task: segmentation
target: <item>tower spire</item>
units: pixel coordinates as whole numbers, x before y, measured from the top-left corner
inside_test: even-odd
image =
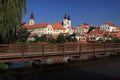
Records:
[[[35,23],[33,12],[32,11],[29,22],[30,25],[34,25]]]
[[[30,19],[34,19],[34,16],[32,11],[30,18]]]
[[[65,13],[64,18],[65,19],[67,19],[67,15]]]
[[[68,16],[68,20],[71,20],[70,16]]]

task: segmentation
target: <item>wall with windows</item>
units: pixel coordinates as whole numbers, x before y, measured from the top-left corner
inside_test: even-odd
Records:
[[[104,30],[108,32],[111,32],[116,29],[116,27],[107,25],[105,24],[104,24],[99,27],[101,28],[99,29]]]

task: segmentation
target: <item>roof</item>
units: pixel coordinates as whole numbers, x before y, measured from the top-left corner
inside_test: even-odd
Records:
[[[40,28],[45,28],[50,24],[46,22],[46,23],[37,24],[31,25],[25,24],[24,27],[29,29]]]
[[[62,22],[57,22],[52,25],[53,27],[53,29],[65,29],[63,25],[62,26]]]
[[[95,29],[88,34],[91,35],[95,34],[99,36],[102,36],[107,33],[106,32],[105,30],[101,30],[97,28]]]
[[[77,28],[75,27],[71,28],[74,30],[77,30]]]
[[[85,29],[89,29],[91,27],[89,25],[85,24],[83,24],[79,25]]]
[[[107,22],[103,23],[103,24],[115,27],[117,27],[117,26],[110,22]]]
[[[120,31],[117,35],[117,37],[120,37]]]
[[[110,35],[117,36],[119,32],[109,32]]]
[[[89,37],[89,34],[87,33],[85,33],[81,35],[84,35],[82,36]]]
[[[98,28],[94,29],[94,30],[90,32],[90,34],[94,34],[98,33],[99,34],[103,34],[107,32],[105,30],[101,30]]]

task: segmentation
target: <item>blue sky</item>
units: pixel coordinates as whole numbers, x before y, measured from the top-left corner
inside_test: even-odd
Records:
[[[63,21],[63,16],[64,18],[65,13],[69,15],[71,18],[72,22],[72,26],[78,26],[79,24],[86,23],[92,25],[96,25],[98,26],[105,22],[111,22],[117,25],[120,25],[120,0],[27,0],[27,13],[23,18],[23,22],[24,22],[28,23],[30,16],[31,12],[35,13],[34,14],[36,24],[37,23],[50,22],[48,23],[53,24],[55,22],[59,22]]]

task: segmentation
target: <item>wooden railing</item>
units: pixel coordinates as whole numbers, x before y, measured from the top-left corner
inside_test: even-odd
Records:
[[[102,53],[106,54],[106,52],[116,52],[118,51],[119,53],[120,49],[120,44],[114,43],[94,43],[88,44],[72,43],[66,44],[68,43],[64,44],[0,44],[0,58],[1,60],[5,59],[18,58],[22,58],[24,60],[26,58],[35,57],[33,58],[40,57],[42,58],[40,59],[44,59],[46,57],[57,56],[61,56],[65,57],[63,56],[76,55],[87,54],[91,54],[95,55],[100,52],[104,52]]]

